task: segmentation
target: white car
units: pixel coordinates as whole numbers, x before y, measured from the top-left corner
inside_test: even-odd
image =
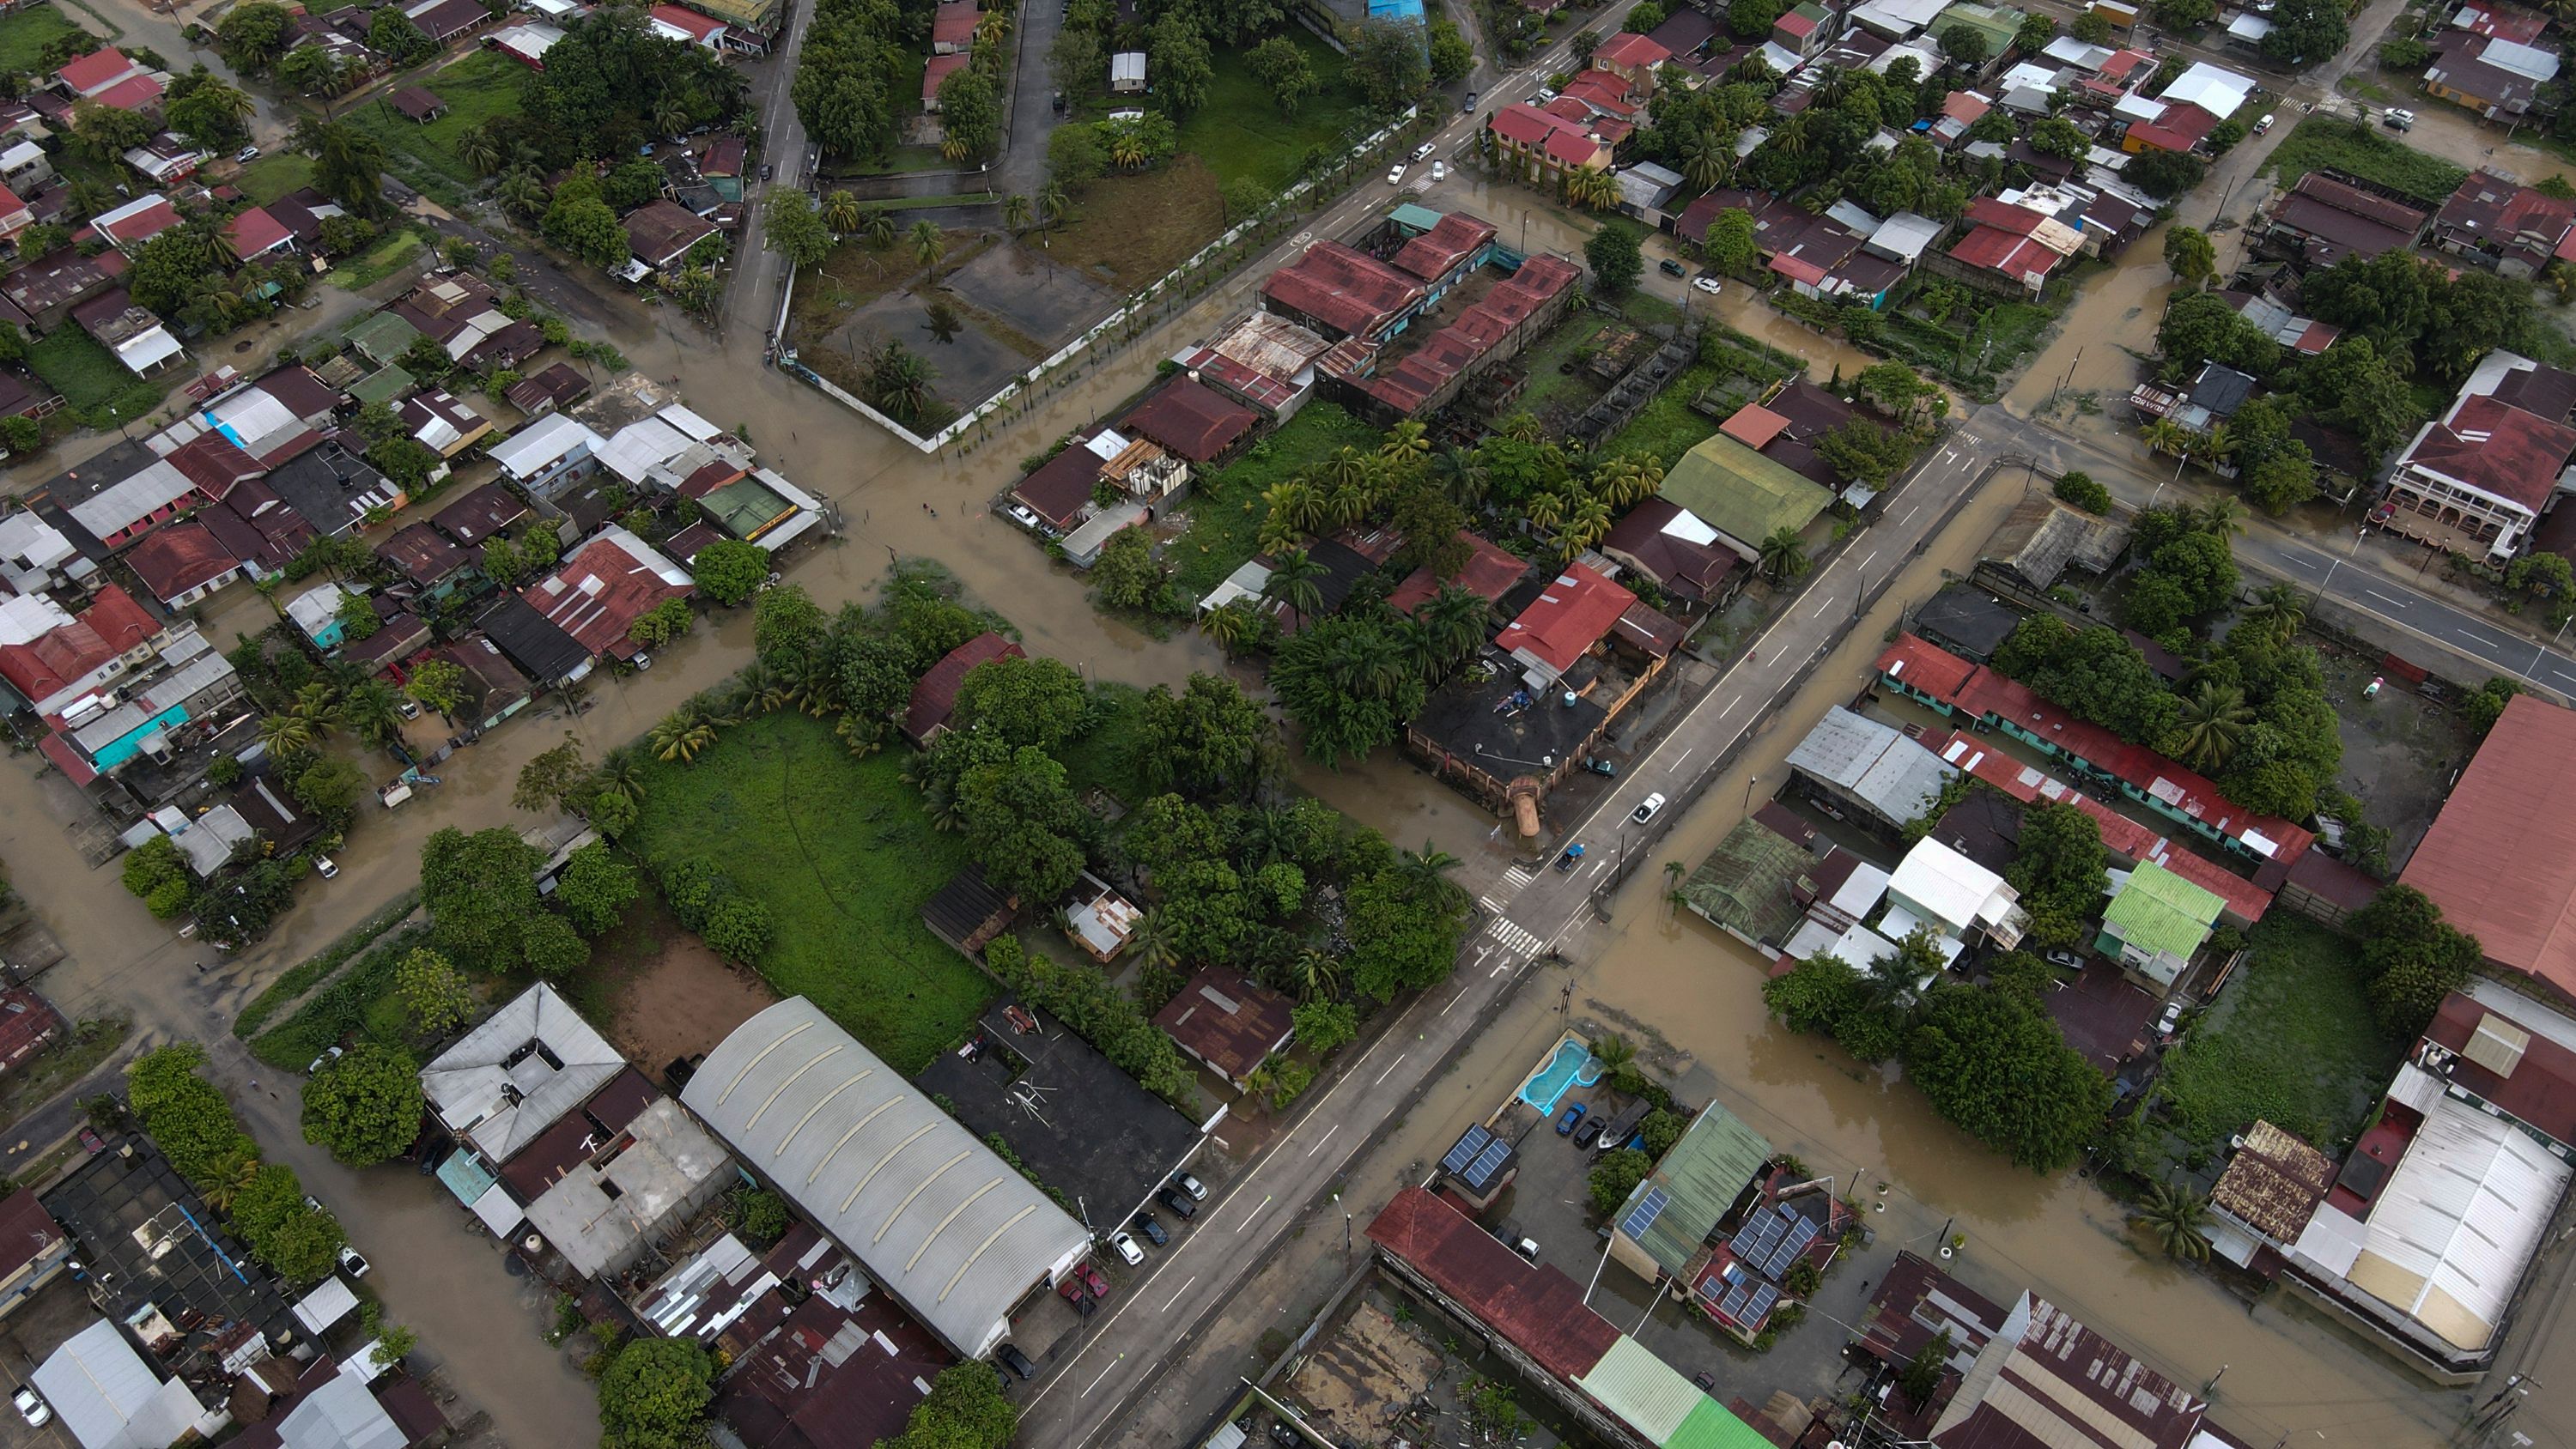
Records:
[[[2275,115],[2267,113],[2259,117],[2252,129],[2252,134],[2259,136],[2264,134],[2275,125]]]
[[[344,1245],[339,1251],[337,1258],[338,1266],[353,1280],[362,1278],[371,1271],[371,1264],[353,1248]]]
[[[336,1044],[327,1048],[325,1052],[314,1059],[308,1066],[308,1076],[316,1075],[322,1069],[345,1054],[344,1049]]]
[[[1445,181],[1446,172],[1445,161],[1434,161],[1431,174],[1431,180],[1435,183]]]
[[[23,1385],[17,1388],[13,1396],[13,1404],[30,1427],[40,1427],[51,1421],[52,1412],[47,1404],[29,1387]]]
[[[1124,1262],[1131,1266],[1142,1265],[1145,1256],[1130,1234],[1122,1230],[1112,1232],[1108,1240]]]
[[[1691,283],[1693,288],[1709,295],[1715,296],[1722,294],[1722,283],[1717,277],[1704,274],[1694,278]]]
[[[1665,806],[1667,797],[1661,791],[1650,794],[1632,813],[1631,820],[1635,823],[1647,823]]]
[[[261,148],[255,144],[243,146],[234,158],[238,164],[245,164],[257,160],[262,154]]]
[[[1387,177],[1387,183],[1391,186],[1400,186],[1407,172],[1407,165],[1400,163],[1392,167]]]
[[[2416,115],[2412,110],[2403,108],[2392,108],[2383,116],[2383,125],[2392,129],[2403,130],[2410,129],[2416,121]]]
[[[1007,517],[1014,523],[1031,532],[1038,532],[1043,526],[1040,517],[1031,509],[1024,505],[1012,505],[1007,511]]]
[[[328,856],[318,855],[313,858],[314,867],[323,878],[328,879],[336,877],[338,869],[335,862]]]
[[[1436,147],[1436,142],[1425,142],[1413,151],[1411,159],[1417,162],[1430,156]]]
[[[1544,104],[1557,98],[1557,93],[1553,88],[1541,87],[1536,93],[1535,99],[1537,104]]]

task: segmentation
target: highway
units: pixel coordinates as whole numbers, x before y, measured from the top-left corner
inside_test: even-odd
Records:
[[[1574,872],[1516,866],[1485,896],[1493,916],[1464,945],[1452,979],[1416,1000],[1249,1168],[1211,1200],[1146,1278],[1082,1337],[1022,1406],[1025,1441],[1083,1449],[1124,1426],[1128,1407],[1166,1364],[1208,1383],[1232,1380],[1230,1362],[1196,1362],[1185,1345],[1255,1267],[1284,1248],[1303,1208],[1332,1189],[1349,1166],[1409,1105],[1540,957],[1579,928],[1623,853],[1638,855],[1653,844],[1777,702],[1794,696],[1809,666],[1849,628],[1860,602],[1885,588],[1995,466],[1996,443],[1974,419],[1959,429],[1887,499],[1882,520],[1850,539],[1734,664],[1632,765],[1571,835],[1596,847]],[[1627,818],[1647,794],[1659,792],[1673,802],[1644,830],[1627,828]],[[1317,1241],[1308,1251],[1339,1251]]]

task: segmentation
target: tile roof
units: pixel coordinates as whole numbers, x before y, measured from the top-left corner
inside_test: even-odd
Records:
[[[1636,599],[1634,593],[1580,564],[1572,564],[1499,634],[1495,644],[1506,652],[1530,656],[1555,675],[1562,675],[1606,636]]]
[[[1671,59],[1673,53],[1664,46],[1648,36],[1622,30],[1601,42],[1593,53],[1593,64],[1608,63],[1636,68],[1650,69]]]
[[[1531,1265],[1446,1201],[1417,1186],[1399,1192],[1364,1231],[1373,1243],[1469,1310],[1551,1374],[1570,1381],[1596,1366],[1621,1336],[1616,1328],[1586,1305],[1582,1287],[1553,1265]]]
[[[1154,1023],[1183,1048],[1235,1083],[1246,1078],[1292,1030],[1292,1003],[1286,996],[1253,982],[1231,967],[1213,965],[1202,968],[1154,1017]]]

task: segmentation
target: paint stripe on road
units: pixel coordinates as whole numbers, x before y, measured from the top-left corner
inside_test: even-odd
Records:
[[[1340,1123],[1335,1121],[1309,1150],[1306,1156],[1311,1157],[1321,1150],[1338,1130]]]
[[[1167,1300],[1160,1311],[1168,1312],[1182,1295],[1194,1284],[1198,1275],[1194,1274],[1183,1283]]]
[[[1386,1067],[1372,1085],[1382,1085],[1395,1068],[1404,1058],[1407,1052],[1399,1052],[1398,1056]]]

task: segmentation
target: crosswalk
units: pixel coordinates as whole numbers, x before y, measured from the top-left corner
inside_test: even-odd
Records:
[[[1534,878],[1532,871],[1516,865],[1508,868],[1492,892],[1481,897],[1480,901],[1488,911],[1498,914],[1508,909],[1510,902]]]
[[[1535,956],[1543,945],[1541,938],[1504,917],[1496,916],[1488,925],[1486,934],[1508,950],[1525,959]]]

